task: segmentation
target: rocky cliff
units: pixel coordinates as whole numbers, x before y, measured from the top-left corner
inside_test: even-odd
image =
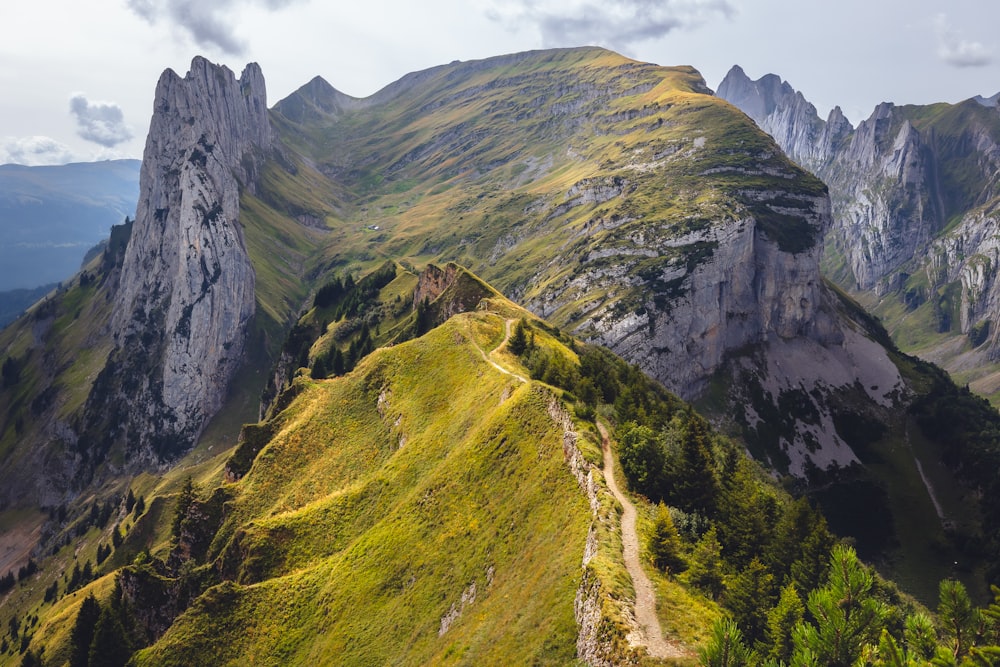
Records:
[[[685,398],[703,397],[714,378],[732,376],[742,383],[748,368],[754,369],[758,413],[819,380],[825,368],[788,365],[782,359],[793,347],[796,359],[821,358],[837,369],[828,392],[851,391],[867,368],[880,370],[858,399],[882,406],[901,383],[883,349],[851,331],[819,274],[823,238],[832,222],[826,186],[790,162],[771,139],[730,106],[712,95],[697,71],[638,63],[599,49],[565,49],[452,64],[412,75],[365,100],[348,102],[317,80],[276,105],[276,122],[287,145],[310,145],[309,158],[346,190],[364,194],[359,212],[368,238],[344,234],[328,252],[336,259],[373,247],[421,262],[459,262],[544,318],[583,338],[606,345]],[[810,425],[792,418],[771,460],[801,475],[811,460],[820,465],[858,460],[833,425],[827,394],[804,394],[818,421]],[[831,147],[842,143],[850,126],[836,113],[830,126],[803,123],[788,134]],[[775,78],[774,89],[756,100],[765,112],[790,94],[803,118],[812,107]],[[733,404],[749,400],[737,390]],[[324,135],[325,144],[307,140]]]
[[[870,293],[878,304],[902,302],[910,312],[924,305],[932,312],[926,334],[965,334],[975,348],[987,342],[986,358],[996,358],[996,336],[987,333],[1000,305],[989,295],[995,277],[993,213],[1000,189],[1000,119],[993,98],[976,97],[956,105],[900,106],[883,102],[855,130],[836,109],[825,124],[801,95],[772,74],[752,82],[739,67],[734,67],[720,86],[719,94],[742,109],[776,139],[790,157],[813,171],[830,186],[834,220],[828,241],[825,265],[831,276],[848,288]],[[928,351],[929,356],[943,362],[962,345],[950,345],[951,352]],[[949,292],[954,288],[961,294],[953,299]]]
[[[734,66],[720,85],[718,94],[744,111],[763,129],[772,135],[788,156],[830,184],[834,216],[830,237],[831,249],[841,257],[857,290],[879,289],[879,282],[912,258],[926,244],[941,225],[940,212],[935,204],[933,157],[920,134],[896,106],[886,103],[879,105],[868,119],[853,128],[837,107],[825,122],[820,119],[814,106],[788,84],[771,73],[754,82],[739,67]]]
[[[586,300],[589,294],[605,290],[611,294],[630,286],[644,292],[637,307],[623,312],[620,300],[607,299],[573,324],[576,331],[588,331],[591,338],[611,348],[684,397],[692,398],[701,394],[710,378],[734,351],[775,338],[808,338],[822,344],[841,340],[838,326],[820,307],[823,287],[819,272],[820,243],[813,241],[791,248],[767,231],[766,216],[785,215],[801,224],[804,235],[818,240],[829,223],[829,200],[824,196],[795,195],[779,189],[752,194],[754,209],[734,218],[717,220],[702,229],[677,236],[653,233],[627,236],[628,242],[615,247],[613,266],[600,265],[602,250],[591,251],[576,277],[562,288],[552,289],[528,303],[544,316],[553,315],[566,304]],[[639,258],[670,258],[655,273],[634,271]]]
[[[191,444],[223,401],[230,378],[241,360],[248,323],[255,313],[254,274],[240,222],[240,190],[255,192],[258,172],[271,143],[264,80],[257,64],[248,65],[238,80],[229,69],[196,57],[184,79],[168,69],[158,83],[140,179],[140,198],[132,236],[126,252],[111,327],[116,346],[88,401],[89,446],[108,447],[110,439],[127,439],[134,458],[156,460],[175,455]]]

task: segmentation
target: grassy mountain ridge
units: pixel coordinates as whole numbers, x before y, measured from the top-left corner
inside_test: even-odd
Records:
[[[28,628],[16,641],[58,664],[68,652],[68,622],[92,574],[104,607],[131,609],[137,660],[150,664],[208,661],[321,662],[572,662],[586,643],[597,656],[641,660],[631,614],[632,583],[622,563],[618,511],[602,483],[595,418],[614,421],[621,467],[632,490],[671,504],[667,511],[637,498],[643,560],[658,592],[662,627],[692,660],[723,604],[763,641],[763,617],[792,577],[807,591],[821,585],[830,534],[808,503],[797,504],[675,397],[614,356],[575,340],[567,331],[594,339],[619,321],[635,324],[633,339],[649,334],[702,290],[735,329],[754,315],[726,310],[723,293],[767,282],[770,268],[789,267],[769,287],[794,310],[807,308],[786,289],[791,279],[820,280],[807,263],[821,241],[825,185],[794,167],[768,137],[726,103],[709,96],[695,70],[652,66],[590,48],[538,52],[445,66],[414,74],[366,100],[352,100],[315,80],[269,113],[281,143],[261,168],[259,182],[241,192],[240,218],[256,278],[256,317],[247,334],[249,354],[224,406],[193,451],[174,463],[129,460],[127,450],[113,450],[91,479],[49,487],[38,552],[51,555],[5,601]],[[32,449],[44,425],[71,426],[102,362],[116,265],[100,261],[38,317],[0,335],[11,358],[27,360],[22,377],[0,390],[17,401],[0,430],[8,472],[28,454],[70,476],[76,471],[72,439]],[[890,436],[874,444],[905,453],[908,400],[931,390],[929,375],[893,356],[901,389],[878,412],[859,371],[831,427],[863,456],[880,453],[867,436],[894,419]],[[817,434],[827,427],[806,405],[818,394],[801,386],[766,397],[775,416],[756,404],[757,428],[777,431],[771,454],[790,449],[802,420]],[[823,311],[851,330],[846,347],[888,342],[850,303],[819,287]],[[730,339],[711,326],[672,335],[634,362],[668,354],[696,366],[694,344]],[[666,524],[666,511],[683,538],[669,562],[691,561],[690,573],[652,568],[650,538]],[[745,240],[755,274],[704,275],[733,236]],[[911,509],[912,524],[933,520],[925,489],[912,473],[888,502]],[[798,340],[797,330],[726,352],[745,361]],[[761,588],[752,604],[739,605],[744,583],[754,577]],[[944,388],[928,413],[939,428],[949,417],[934,410],[950,398]],[[45,369],[54,358],[72,372],[70,383]],[[144,512],[126,507],[129,489],[144,497]],[[37,404],[38,415],[19,434],[16,421]],[[75,587],[65,573],[96,562]],[[267,387],[265,418],[256,425],[260,394]],[[928,556],[936,569],[954,544]],[[521,318],[529,333],[512,346]],[[820,492],[843,481],[819,478]],[[940,455],[940,441],[920,452]],[[853,478],[838,490],[851,498]],[[929,582],[941,570],[920,570]],[[551,317],[549,325],[522,308]]]
[[[230,532],[226,525],[244,526],[226,551],[243,563],[235,581],[261,585],[225,589],[223,608],[209,604],[193,609],[142,660],[171,665],[171,649],[202,659],[222,649],[222,655],[259,650],[297,662],[319,661],[430,662],[448,652],[494,661],[500,655],[545,658],[544,643],[554,644],[551,663],[571,661],[576,638],[572,607],[589,512],[584,497],[562,463],[561,435],[546,413],[546,397],[525,387],[512,390],[513,380],[487,368],[475,345],[458,340],[471,334],[488,344],[502,331],[502,322],[494,316],[440,327],[423,339],[374,354],[348,379],[313,383],[288,406],[288,426],[277,433],[244,479],[220,537]],[[450,609],[474,583],[479,592],[467,613],[447,629],[466,640],[433,641]],[[245,623],[231,624],[224,616],[242,618],[258,604],[278,611],[248,636]],[[210,616],[236,634],[219,637],[204,626]],[[291,594],[313,603],[299,610],[278,602]],[[329,646],[301,640],[318,634],[331,637]],[[466,373],[476,378],[475,389],[455,377]],[[431,353],[438,362],[431,370],[421,361]],[[297,639],[303,645],[285,655],[281,642],[294,646]],[[195,629],[207,641],[194,643],[188,633]],[[368,611],[359,617],[347,612],[360,606]],[[514,625],[496,622],[506,611]],[[521,635],[516,648],[502,639]],[[317,442],[331,443],[328,449],[315,448]]]
[[[155,556],[181,552],[195,554],[184,572],[194,582],[223,573],[223,581],[201,593],[156,644],[136,657],[140,664],[171,664],[209,659],[227,664],[241,655],[269,661],[356,664],[360,661],[415,663],[536,661],[563,665],[575,661],[578,632],[573,603],[584,580],[609,624],[599,634],[615,653],[628,654],[623,606],[631,591],[615,546],[616,510],[599,483],[592,499],[568,463],[585,466],[601,461],[592,425],[567,441],[568,414],[554,389],[501,372],[489,358],[518,369],[517,358],[501,350],[509,319],[526,313],[495,295],[484,309],[455,316],[416,340],[375,351],[347,376],[329,380],[296,379],[285,406],[273,416],[273,434],[239,482],[223,483],[219,464],[208,464],[196,510],[189,510],[178,547],[160,542],[167,516],[144,540]],[[172,598],[176,580],[145,564],[132,566],[122,585],[137,613],[153,599]],[[64,656],[65,626],[58,616],[41,623],[32,645]],[[205,550],[186,551],[189,539],[207,528],[210,539]],[[225,519],[216,527],[208,506],[225,501]],[[546,347],[563,345],[540,330],[535,340]]]

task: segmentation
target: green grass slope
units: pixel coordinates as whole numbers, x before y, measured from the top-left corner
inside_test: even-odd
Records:
[[[497,314],[460,315],[419,339],[375,352],[347,377],[321,381],[298,379],[297,396],[280,415],[281,425],[244,478],[232,485],[233,499],[211,549],[235,579],[207,590],[156,644],[138,655],[137,664],[334,664],[570,664],[575,660],[577,631],[572,605],[583,574],[581,565],[591,514],[586,497],[568,468],[563,451],[563,429],[549,415],[553,392],[538,384],[526,385],[488,365],[480,350],[493,348],[503,338],[504,320]]]
[[[625,310],[643,307],[655,292],[670,292],[660,274],[689,270],[711,254],[711,245],[682,240],[693,232],[754,215],[765,232],[788,250],[797,251],[815,243],[811,228],[780,212],[797,205],[793,197],[822,194],[824,185],[798,169],[744,115],[710,94],[699,74],[690,67],[663,67],[637,62],[597,47],[531,52],[444,66],[411,75],[363,101],[341,101],[327,114],[314,105],[319,84],[316,80],[277,105],[273,121],[286,148],[301,151],[349,195],[341,201],[342,220],[333,225],[324,252],[330,263],[366,262],[382,256],[413,264],[457,262],[561,326],[582,324],[594,308],[616,302]],[[758,196],[775,190],[793,195],[771,207]],[[315,113],[283,115],[281,111],[306,105]],[[623,272],[626,280],[605,280],[610,272]]]

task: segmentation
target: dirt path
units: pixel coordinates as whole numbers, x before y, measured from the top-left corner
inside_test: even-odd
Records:
[[[491,358],[492,353],[504,346],[510,338],[511,332],[511,325],[515,320],[507,319],[505,323],[505,337],[488,355],[475,341],[470,335],[470,339],[474,346],[478,349],[484,360],[500,372],[515,378],[523,383],[529,382],[526,378],[501,366]]]
[[[608,435],[604,425],[597,423],[601,434],[604,466],[603,472],[612,493],[624,508],[621,522],[623,554],[627,570],[632,580],[636,595],[634,614],[643,635],[640,641],[651,656],[662,658],[674,658],[689,657],[689,653],[679,646],[667,641],[664,637],[657,617],[654,588],[651,581],[642,569],[639,558],[639,543],[636,525],[637,513],[635,507],[618,487],[614,474],[614,463]],[[523,383],[529,382],[526,378],[502,367],[491,358],[491,354],[505,345],[511,336],[512,318],[505,321],[505,338],[488,354],[473,341],[485,361],[501,372],[517,379]]]
[[[639,542],[636,526],[637,512],[635,507],[619,488],[614,475],[614,461],[607,432],[603,424],[597,423],[601,434],[604,466],[603,472],[610,490],[623,507],[621,522],[623,554],[627,570],[632,580],[636,595],[635,606],[635,616],[644,636],[643,644],[652,656],[662,658],[674,658],[687,657],[689,653],[664,638],[656,613],[655,593],[652,583],[643,570],[639,558]]]

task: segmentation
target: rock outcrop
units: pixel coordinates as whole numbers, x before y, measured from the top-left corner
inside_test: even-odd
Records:
[[[133,457],[160,460],[176,455],[192,444],[221,404],[231,378],[241,360],[247,327],[255,311],[254,274],[241,228],[239,204],[241,188],[254,192],[259,168],[272,143],[264,81],[259,66],[250,63],[238,80],[230,70],[196,57],[186,78],[167,69],[158,84],[140,178],[140,199],[115,301],[112,330],[116,346],[88,401],[89,443],[125,439]]]
[[[995,362],[1000,360],[1000,283],[997,279],[997,272],[1000,265],[1000,201],[965,216],[956,228],[930,246],[923,268],[931,285],[959,284],[960,288],[958,308],[958,322],[952,323],[968,336],[974,348],[982,347],[983,361]]]
[[[830,239],[830,254],[848,270],[837,278],[854,288],[882,295],[898,286],[897,272],[914,259],[920,262],[929,245],[953,219],[989,201],[996,194],[1000,122],[988,99],[972,99],[957,105],[938,105],[933,111],[928,107],[901,107],[882,102],[855,130],[836,107],[825,124],[801,95],[772,73],[752,82],[739,67],[733,67],[719,87],[719,95],[739,107],[775,138],[788,156],[823,179],[830,187],[834,218]]]
[[[756,195],[764,204],[759,213],[715,224],[681,238],[647,236],[641,248],[653,256],[664,255],[682,247],[681,261],[658,277],[661,293],[647,293],[644,306],[623,314],[613,301],[591,313],[587,319],[575,325],[578,330],[595,332],[592,338],[634,363],[683,397],[694,398],[704,390],[708,379],[720,368],[725,357],[734,351],[775,338],[807,337],[821,344],[840,341],[841,334],[834,320],[820,309],[822,284],[819,272],[820,244],[816,241],[794,253],[769,236],[760,219],[777,208],[793,212],[817,240],[831,220],[827,197],[797,197],[778,191]],[[626,281],[639,284],[636,276],[628,276],[624,264],[614,270],[583,273],[565,293],[545,295],[550,307],[574,298],[597,285]],[[689,261],[700,254],[702,262]],[[545,302],[537,308],[545,314]]]

